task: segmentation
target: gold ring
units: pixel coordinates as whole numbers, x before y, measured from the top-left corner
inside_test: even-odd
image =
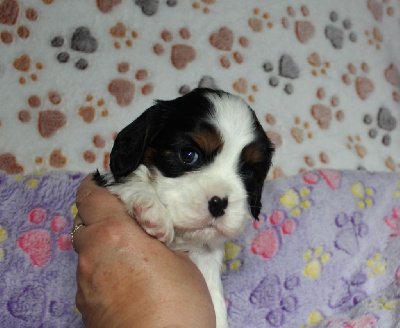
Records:
[[[74,233],[77,233],[75,232],[79,230],[79,227],[80,229],[83,225],[84,226],[86,225],[83,223],[78,223],[74,228],[70,234],[71,236],[71,243],[74,250],[76,251],[74,247],[73,241],[74,237]]]

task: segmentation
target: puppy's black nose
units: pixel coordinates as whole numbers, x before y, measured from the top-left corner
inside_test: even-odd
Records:
[[[228,204],[228,198],[225,198],[221,199],[221,198],[217,196],[213,196],[209,201],[208,203],[208,207],[209,211],[214,218],[217,218],[225,214],[225,211],[223,211],[227,208]]]

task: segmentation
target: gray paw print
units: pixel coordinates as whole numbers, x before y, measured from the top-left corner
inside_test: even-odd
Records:
[[[384,131],[391,132],[396,128],[397,122],[395,118],[391,114],[390,110],[385,107],[380,107],[377,117],[377,126]],[[386,132],[382,138],[382,144],[388,147],[391,143],[391,136]],[[369,137],[373,139],[377,137],[378,133],[377,128],[371,128],[368,133]],[[373,124],[373,119],[371,115],[367,114],[364,117],[364,123],[368,125]]]
[[[291,79],[296,79],[299,77],[300,71],[297,64],[296,64],[291,56],[286,54],[280,57],[278,69],[278,75],[284,78]],[[280,83],[280,79],[274,75],[269,78],[269,85],[273,87],[277,87]],[[270,73],[274,71],[274,65],[270,62],[266,62],[263,66],[264,72]],[[290,95],[294,92],[294,88],[292,83],[285,84],[283,89],[286,93]]]
[[[352,23],[351,23],[350,19],[346,19],[342,21],[343,29],[339,26],[331,25],[326,26],[325,31],[325,35],[335,49],[342,49],[345,37],[345,31],[349,31],[352,27]],[[332,23],[336,23],[339,19],[339,15],[333,10],[330,14],[330,19]],[[348,37],[351,42],[357,42],[357,35],[353,32],[350,31]]]

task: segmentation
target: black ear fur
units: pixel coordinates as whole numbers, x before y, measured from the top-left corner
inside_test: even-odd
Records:
[[[136,169],[142,162],[145,150],[149,146],[159,130],[161,129],[163,115],[161,109],[162,107],[160,101],[156,104],[148,109],[135,120],[118,133],[113,146],[110,156],[110,168],[115,180],[118,182],[120,178],[125,177]]]

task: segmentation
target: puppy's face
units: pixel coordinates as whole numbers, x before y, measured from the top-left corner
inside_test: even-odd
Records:
[[[254,113],[240,98],[224,92],[205,89],[197,89],[188,94],[171,101],[158,102],[123,130],[117,137],[111,155],[110,167],[116,181],[123,182],[141,163],[149,168],[152,184],[159,200],[167,209],[173,222],[176,235],[188,240],[210,242],[233,238],[243,231],[247,221],[252,217],[257,218],[261,208],[261,196],[264,180],[271,164],[273,147],[256,118]]]

